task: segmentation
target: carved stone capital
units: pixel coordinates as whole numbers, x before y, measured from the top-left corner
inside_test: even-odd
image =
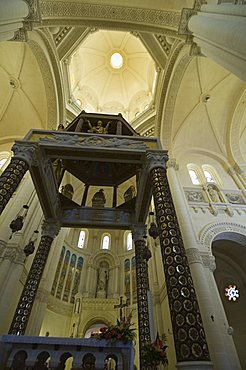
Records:
[[[16,256],[14,261],[15,262],[13,263],[20,264],[24,265],[26,258],[26,254],[25,256],[24,250],[20,249],[16,251]]]
[[[6,259],[11,261],[15,260],[18,250],[17,252],[17,247],[6,247],[4,254],[4,258],[6,261]]]
[[[200,253],[200,251],[196,248],[190,248],[186,250],[187,260],[188,258],[188,264],[191,265],[193,263],[201,263],[202,265],[202,259]]]
[[[213,255],[207,254],[201,254],[202,262],[204,266],[204,267],[209,268],[212,272],[216,269],[216,265],[215,258]]]
[[[60,226],[58,222],[54,220],[44,220],[43,224],[42,225],[42,236],[48,236],[52,238],[53,239],[58,235],[60,228]]]
[[[167,152],[161,151],[147,151],[146,154],[146,166],[147,166],[149,171],[153,170],[155,168],[161,168],[159,167],[166,169],[167,159],[168,161],[168,156]]]
[[[173,168],[177,171],[179,168],[179,164],[178,166],[177,162],[175,158],[169,158],[167,162],[167,168]]]
[[[134,242],[141,240],[145,240],[146,232],[146,225],[142,224],[134,224],[132,228],[132,238]]]
[[[20,159],[26,162],[30,166],[38,166],[38,162],[36,150],[36,146],[32,145],[33,146],[29,145],[25,146],[22,144],[17,144],[16,142],[12,148],[12,150],[14,153],[15,158]]]

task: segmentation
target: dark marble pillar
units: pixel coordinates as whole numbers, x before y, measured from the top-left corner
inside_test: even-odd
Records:
[[[55,236],[58,234],[59,228],[56,222],[50,222],[44,221],[42,229],[42,237],[32,264],[28,275],[20,298],[9,330],[9,334],[18,335],[24,335],[34,302],[35,298],[42,276],[46,263],[49,253],[52,242]]]
[[[13,157],[12,158],[10,163],[0,177],[0,214],[2,213],[5,207],[10,199],[17,188],[27,170],[28,170],[28,164],[26,161]]]
[[[167,178],[165,165],[168,158],[165,153],[154,153],[149,152],[147,156],[155,205],[157,226],[158,225],[162,257],[169,303],[175,344],[177,361],[180,362],[194,361],[198,362],[205,361],[209,361],[209,355],[202,321],[190,271],[175,210]]]
[[[151,256],[151,252],[149,250],[147,246],[144,238],[145,234],[145,226],[134,226],[132,232],[134,242],[135,246],[136,268],[137,297],[138,313],[139,354],[140,358],[140,366],[141,370],[152,370],[151,366],[145,363],[143,356],[144,354],[144,345],[151,342],[150,331],[149,311],[148,304],[148,297],[147,293],[149,289],[148,266],[148,261]]]

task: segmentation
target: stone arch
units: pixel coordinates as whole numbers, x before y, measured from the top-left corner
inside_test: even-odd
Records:
[[[99,250],[94,256],[90,258],[89,263],[89,265],[94,265],[92,266],[99,267],[100,265],[100,263],[104,261],[108,263],[110,267],[116,266],[119,265],[119,259],[117,255],[110,250]]]
[[[65,113],[62,83],[61,82],[61,77],[59,72],[58,62],[55,57],[51,47],[47,46],[47,41],[45,45],[48,50],[45,50],[45,46],[41,47],[40,44],[43,46],[44,42],[42,35],[38,35],[37,30],[35,34],[32,33],[27,43],[36,59],[39,66],[40,70],[42,76],[46,94],[47,104],[47,129],[56,129],[57,124],[64,121]],[[40,43],[40,36],[42,40]]]
[[[227,140],[229,157],[233,165],[237,164],[239,166],[245,162],[245,158],[243,158],[243,155],[241,151],[240,144],[240,129],[241,123],[245,113],[246,108],[245,104],[246,94],[246,90],[244,90],[239,99],[229,126],[228,129],[227,136]]]
[[[232,223],[226,222],[219,222],[217,223],[213,223],[206,226],[201,230],[199,237],[202,247],[211,253],[212,256],[212,249],[211,251],[212,242],[218,240],[227,238],[226,239],[234,241],[246,247],[246,226],[239,224],[231,222]]]
[[[177,92],[187,67],[193,58],[189,53],[188,48],[184,47],[184,43],[179,41],[176,46],[169,60],[169,62],[165,69],[165,74],[162,80],[162,84],[160,96],[160,99],[158,103],[158,111],[156,120],[157,124],[156,129],[156,135],[160,136],[162,144],[165,149],[170,150],[172,137],[172,124],[173,114],[177,96]],[[182,53],[181,59],[177,60]]]
[[[109,326],[112,321],[112,315],[107,313],[108,312],[103,312],[103,315],[99,316],[100,315],[96,316],[93,314],[88,315],[87,319],[84,320],[84,324],[81,331],[82,332],[82,336],[83,338],[85,334],[88,329],[95,324],[101,323],[105,323],[106,326]]]
[[[14,370],[24,370],[26,369],[25,364],[26,360],[28,356],[26,351],[20,349],[16,351],[12,358],[11,365],[11,369]]]

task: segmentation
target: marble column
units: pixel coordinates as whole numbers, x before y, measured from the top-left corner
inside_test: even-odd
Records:
[[[193,40],[201,49],[202,54],[210,58],[220,65],[236,75],[241,79],[245,81],[246,79],[246,70],[245,66],[246,60],[246,40],[245,36],[246,32],[246,24],[245,20],[246,12],[246,6],[242,4],[219,4],[215,5],[203,4],[199,12],[194,12],[188,21],[188,27],[192,34]]]
[[[46,263],[49,253],[52,242],[54,238],[59,232],[59,228],[57,222],[51,221],[44,221],[42,228],[42,235],[41,240],[28,275],[25,284],[19,301],[14,316],[11,326],[9,330],[9,334],[20,335],[24,335],[28,321],[33,305],[35,298],[42,276]]]
[[[13,156],[9,164],[0,177],[0,214],[2,213],[8,202],[17,188],[27,170],[28,170],[28,162]]]
[[[27,2],[23,0],[9,0],[6,2],[4,2],[4,6],[1,6],[0,19],[0,41],[10,40],[14,38],[16,32],[23,27],[24,21],[27,16],[28,16],[29,12],[29,8]]]
[[[206,276],[202,260],[199,249],[202,249],[199,240],[197,239],[190,212],[186,199],[177,174],[178,166],[175,159],[170,159],[167,163],[168,170],[167,174],[174,204],[178,215],[178,219],[189,264],[202,316],[204,327],[208,341],[210,355],[215,369],[237,369],[238,359],[232,339],[227,336],[221,339],[221,333],[225,330],[224,325],[221,321],[217,320],[216,323],[212,321],[211,317],[217,309],[216,307],[222,308],[221,315],[225,315],[223,307],[219,296],[213,293],[214,287],[211,287]],[[231,350],[230,352],[226,351],[224,344],[226,342],[230,342]],[[231,361],[232,360],[236,367],[232,366]]]
[[[156,219],[159,231],[160,243],[166,284],[171,316],[178,368],[191,369],[211,369],[212,365],[210,361],[206,339],[200,312],[187,259],[176,214],[167,178],[166,169],[167,153],[158,151],[147,152],[147,164],[149,170],[152,187],[156,213]]]
[[[47,306],[48,299],[51,292],[52,287],[56,271],[56,269],[59,259],[62,245],[64,244],[64,240],[67,233],[67,228],[62,228],[60,231],[53,244],[53,246],[49,254],[47,262],[43,273],[42,280],[37,292],[34,303],[32,311],[29,318],[28,323],[26,330],[26,335],[39,335]]]
[[[148,261],[151,256],[151,254],[146,244],[144,236],[146,235],[145,225],[133,225],[132,236],[135,246],[136,268],[137,297],[138,315],[139,353],[140,357],[139,361],[141,370],[152,370],[152,367],[144,361],[144,345],[151,342],[150,331],[150,321],[149,317],[148,296],[149,285],[148,270]]]

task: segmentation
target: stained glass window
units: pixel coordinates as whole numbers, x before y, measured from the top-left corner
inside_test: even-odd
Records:
[[[61,268],[65,252],[65,248],[63,245],[61,252],[57,267],[53,283],[51,293],[53,296],[55,293],[56,289]]]
[[[240,294],[239,295],[239,290],[235,284],[232,284],[228,285],[225,289],[225,295],[228,299],[230,301],[234,301],[234,302],[238,299]]]
[[[74,298],[77,293],[78,293],[79,283],[80,283],[81,273],[83,265],[83,258],[81,257],[79,257],[78,260],[74,276],[73,288],[72,291],[70,303],[74,303]]]
[[[70,259],[70,264],[68,270],[66,282],[63,296],[63,300],[67,302],[68,302],[73,278],[74,274],[75,267],[76,261],[77,258],[75,254],[72,254],[71,261]]]
[[[66,252],[65,259],[63,264],[61,273],[58,285],[56,296],[57,298],[61,298],[62,291],[63,289],[64,283],[66,276],[67,270],[69,263],[71,252],[67,250]]]

